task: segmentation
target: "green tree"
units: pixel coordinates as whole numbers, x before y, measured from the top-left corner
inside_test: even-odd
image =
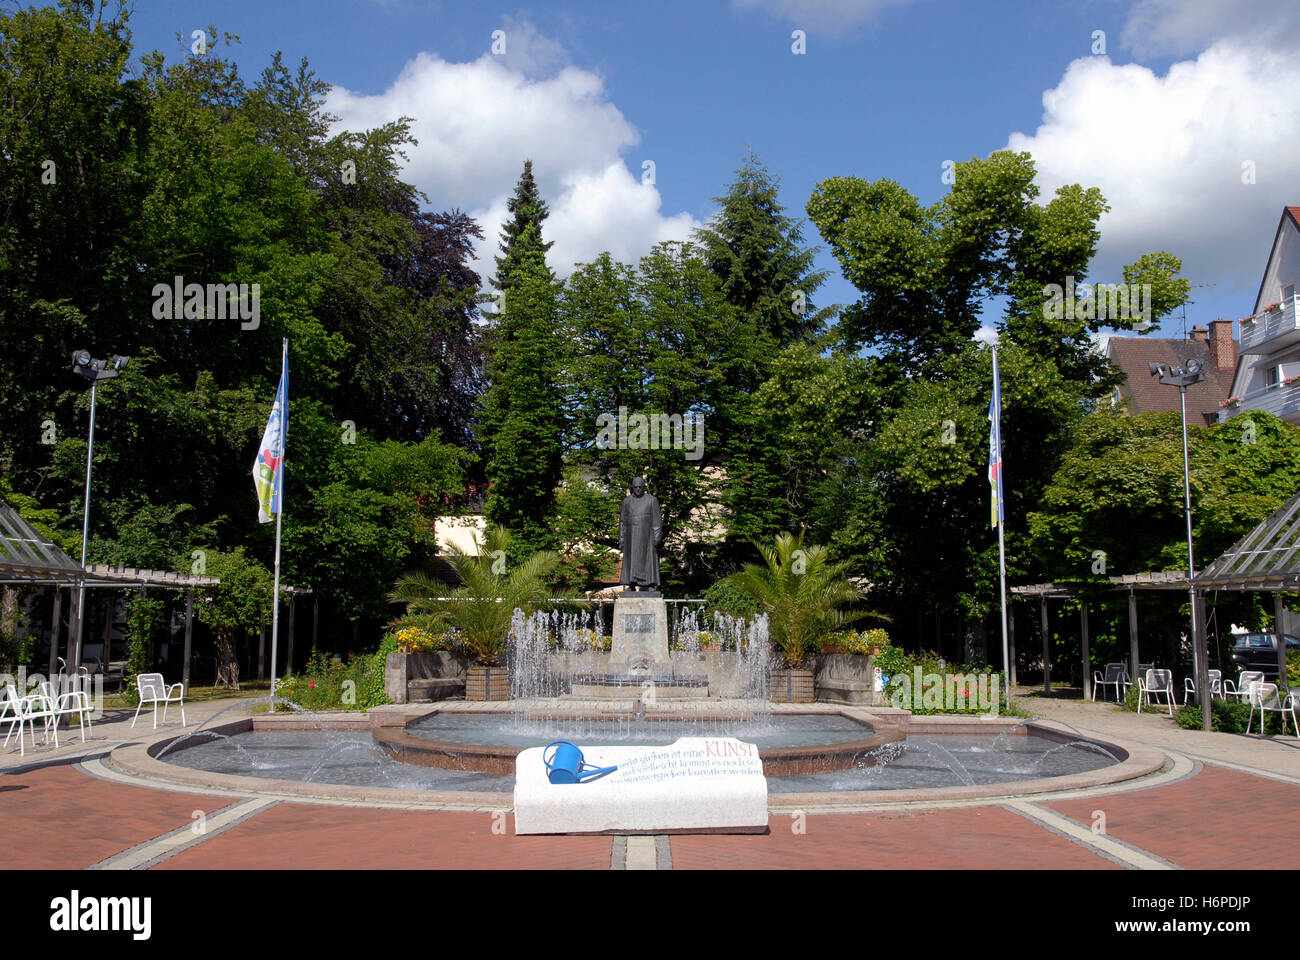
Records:
[[[258,628],[271,609],[273,581],[267,569],[257,562],[246,557],[241,546],[230,552],[208,551],[206,557],[207,576],[220,578],[220,586],[202,588],[203,596],[195,605],[195,614],[199,621],[212,630],[218,645],[218,663],[217,684],[239,690],[239,667],[236,645],[251,631]]]
[[[485,513],[489,521],[515,530],[514,547],[522,557],[554,542],[550,528],[562,466],[563,421],[560,390],[557,383],[564,356],[561,339],[556,334],[555,290],[538,241],[537,225],[532,225],[516,238],[522,249],[514,271],[506,279],[505,308],[490,332],[489,388],[485,396],[480,425],[489,485]]]
[[[829,273],[811,268],[818,250],[804,247],[800,222],[784,215],[785,208],[778,203],[779,180],[751,154],[724,196],[713,198],[720,208],[706,226],[696,231],[695,238],[705,262],[718,279],[723,297],[760,332],[780,343],[811,339],[819,333],[834,309],[816,309],[812,301],[813,294],[824,282]]]
[[[1030,550],[1044,557],[1047,575],[1076,578],[1089,576],[1097,550],[1104,554],[1108,576],[1187,567],[1180,416],[1173,412],[1132,415],[1102,409],[1085,420],[1045,492],[1040,508],[1029,514]],[[1209,428],[1189,424],[1189,453],[1194,537],[1198,566],[1206,564],[1300,490],[1300,429],[1261,411],[1250,411]]]

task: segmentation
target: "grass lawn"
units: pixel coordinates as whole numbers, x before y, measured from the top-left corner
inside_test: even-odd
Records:
[[[189,703],[229,699],[246,698],[251,695],[260,693],[264,696],[269,693],[270,683],[269,679],[241,681],[239,691],[216,685],[198,686],[189,687],[185,692],[185,703]],[[109,708],[134,707],[136,702],[129,698],[124,691],[111,695],[104,695],[104,705]]]

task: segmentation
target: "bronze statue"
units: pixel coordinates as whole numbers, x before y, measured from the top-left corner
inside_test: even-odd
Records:
[[[657,548],[662,538],[662,525],[660,505],[656,497],[645,492],[645,479],[636,476],[631,482],[631,493],[625,497],[621,507],[619,535],[622,558],[621,585],[656,596],[660,583]]]

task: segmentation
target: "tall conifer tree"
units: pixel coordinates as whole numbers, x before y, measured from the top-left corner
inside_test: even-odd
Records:
[[[544,258],[550,244],[542,241],[541,224],[549,213],[533,179],[531,161],[527,161],[508,208],[513,217],[503,226],[495,284],[501,295],[500,310],[488,334],[490,386],[486,394],[481,421],[481,435],[486,453],[489,490],[485,511],[488,520],[512,530],[512,546],[521,556],[551,545],[555,495],[561,476],[563,427],[561,397],[557,383],[563,364],[563,342],[556,332],[556,284]]]

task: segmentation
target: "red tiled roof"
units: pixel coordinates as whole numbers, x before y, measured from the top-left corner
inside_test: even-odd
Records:
[[[1148,363],[1181,364],[1189,358],[1201,361],[1206,379],[1187,388],[1187,410],[1189,422],[1212,423],[1216,421],[1221,402],[1229,397],[1235,369],[1220,370],[1215,366],[1206,340],[1158,339],[1143,337],[1110,337],[1107,346],[1107,355],[1113,365],[1128,378],[1119,388],[1130,411],[1137,413],[1156,411],[1178,411],[1180,407],[1180,390],[1162,383],[1150,373]]]

